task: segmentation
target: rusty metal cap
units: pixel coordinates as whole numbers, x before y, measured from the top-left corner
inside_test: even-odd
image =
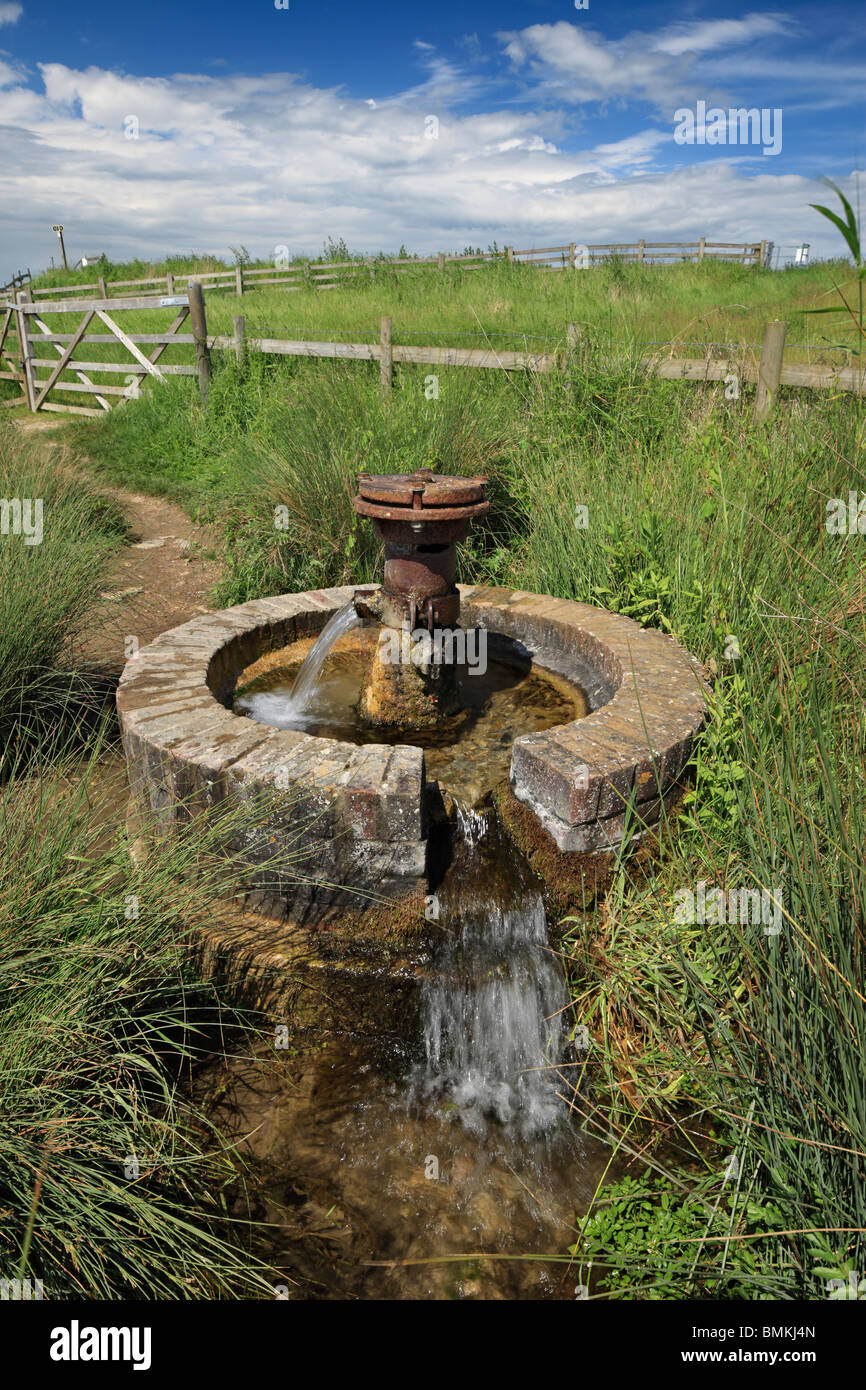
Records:
[[[489,505],[485,497],[486,477],[462,477],[436,474],[429,470],[420,470],[410,474],[372,475],[361,473],[358,478],[359,495],[353,499],[355,510],[361,515],[386,520],[442,521],[468,519],[484,515]]]

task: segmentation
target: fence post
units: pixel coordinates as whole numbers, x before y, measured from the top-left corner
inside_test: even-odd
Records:
[[[20,307],[16,311],[16,327],[20,353],[25,377],[25,393],[30,411],[35,413],[35,392],[27,316]],[[30,301],[30,297],[27,291],[20,291],[16,296],[16,301],[19,306]]]
[[[579,343],[579,330],[577,325],[573,322],[567,322],[567,336],[566,367],[570,370],[574,369]]]
[[[234,341],[234,350],[238,364],[242,364],[245,353],[245,319],[242,315],[233,317]]]
[[[105,280],[103,276],[98,276],[98,287],[99,297],[104,300],[108,298]]]
[[[188,297],[190,323],[194,340],[196,363],[202,404],[207,404],[211,374],[211,365],[207,342],[207,331],[205,309],[201,283],[194,280],[188,282]]]
[[[167,296],[173,296],[175,292],[174,281],[174,277],[173,273],[169,272],[166,275],[166,286]]]
[[[509,265],[513,265],[514,261],[514,248],[511,246],[506,246],[506,252],[507,258]]]
[[[760,247],[760,254],[759,265],[762,269],[766,268],[767,254],[767,239],[762,239]]]
[[[645,240],[640,238],[638,245],[638,262],[642,265],[645,261]]]
[[[706,239],[702,236],[699,241],[698,254],[698,261],[702,262],[705,257],[705,249]]]
[[[392,327],[392,317],[381,317],[380,322],[380,386],[383,397],[386,397],[392,386],[393,376]]]
[[[437,258],[437,263],[439,271],[444,271],[445,267],[445,256],[443,252],[439,252]]]
[[[236,292],[239,297],[244,295],[243,269],[242,265],[238,263],[235,270],[236,286]]]
[[[756,419],[764,419],[772,412],[779,389],[787,325],[785,321],[776,320],[766,323],[763,339],[761,356],[758,371],[757,389],[754,414]]]
[[[569,243],[569,268],[572,270],[576,269],[576,243]]]

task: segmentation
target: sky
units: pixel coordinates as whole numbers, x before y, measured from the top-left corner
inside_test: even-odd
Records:
[[[58,251],[51,224],[63,222],[69,260],[104,252],[112,261],[196,250],[226,256],[239,244],[264,260],[279,254],[320,254],[326,237],[344,238],[352,252],[459,250],[493,243],[523,247],[637,240],[809,241],[812,257],[841,253],[841,240],[808,204],[834,200],[819,179],[828,175],[857,203],[857,171],[866,169],[866,33],[862,2],[788,3],[784,9],[691,0],[677,5],[590,0],[430,0],[393,6],[335,0],[154,0],[138,5],[110,0],[0,0],[0,283],[21,268],[42,269]],[[764,113],[753,125],[727,116],[736,107]]]

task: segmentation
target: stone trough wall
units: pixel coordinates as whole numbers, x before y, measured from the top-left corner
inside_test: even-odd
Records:
[[[230,707],[236,675],[259,657],[321,630],[329,616],[352,597],[353,588],[335,588],[254,601],[196,619],[163,635],[127,662],[118,691],[118,710],[134,801],[155,815],[161,831],[227,798],[248,799],[271,793],[274,801],[243,841],[251,885],[263,910],[299,921],[337,903],[358,902],[358,890],[376,900],[416,896],[426,890],[428,813],[423,752],[413,746],[357,745],[264,726],[232,712]],[[476,624],[521,642],[539,665],[576,679],[588,693],[592,713],[580,721],[518,738],[512,747],[512,792],[530,809],[563,852],[608,849],[655,822],[677,796],[678,781],[705,716],[703,677],[696,662],[672,639],[596,607],[508,590],[462,587],[462,625]],[[299,888],[298,873],[312,880]]]
[[[512,747],[511,790],[534,813],[562,852],[588,852],[615,848],[626,835],[638,835],[655,824],[678,797],[680,779],[706,715],[706,681],[699,664],[675,640],[657,630],[644,629],[630,619],[585,604],[495,588],[464,590],[462,621],[504,632],[528,646],[538,664],[579,678],[582,667],[591,673],[584,681],[592,713],[582,720],[518,738]]]

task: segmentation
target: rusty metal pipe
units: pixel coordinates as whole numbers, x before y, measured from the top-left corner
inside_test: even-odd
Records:
[[[383,620],[390,625],[401,625],[390,620],[396,616],[414,626],[418,620],[429,628],[455,626],[459,618],[459,594],[454,582],[456,570],[456,543],[467,536],[473,520],[486,514],[489,505],[485,495],[486,478],[439,475],[427,469],[410,474],[380,475],[359,474],[359,492],[352,502],[357,513],[370,519],[378,536],[386,543],[383,592]]]

